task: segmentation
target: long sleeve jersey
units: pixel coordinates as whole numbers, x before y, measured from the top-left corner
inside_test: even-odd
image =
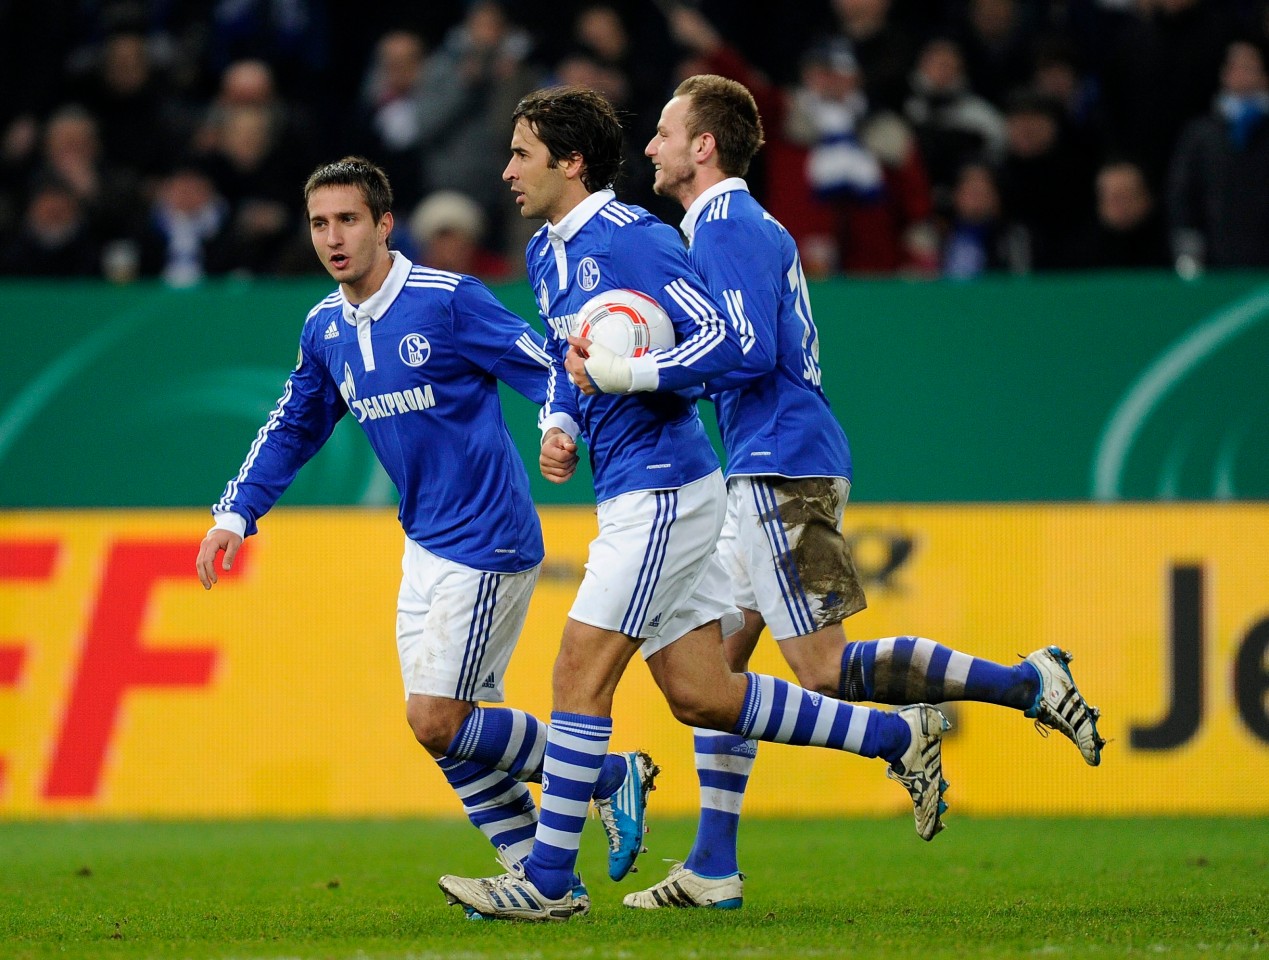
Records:
[[[598,502],[637,490],[677,488],[707,475],[720,466],[695,408],[704,383],[738,366],[741,356],[738,334],[725,320],[689,262],[678,233],[643,209],[616,201],[611,190],[594,192],[555,225],[547,224],[530,240],[525,253],[528,273],[547,332],[548,347],[561,368],[581,307],[595,295],[610,289],[631,289],[650,295],[666,310],[675,328],[676,346],[651,355],[658,379],[657,390],[623,395],[584,395],[566,379],[555,378],[540,420],[543,429],[557,424],[573,435],[579,430],[588,447]]]
[[[338,289],[310,310],[301,333],[299,360],[274,410],[258,433],[241,468],[213,509],[219,524],[248,536],[348,411],[354,415],[400,495],[398,518],[408,537],[440,557],[481,570],[502,573],[520,572],[538,564],[544,555],[540,523],[530,497],[527,474],[504,421],[496,384],[501,380],[540,405],[546,399],[549,378],[564,374],[553,366],[542,339],[523,320],[503,307],[483,284],[471,277],[415,266],[397,252],[385,285],[362,304],[353,306]]]
[[[839,477],[852,479],[851,456],[847,437],[832,412],[821,385],[818,332],[813,320],[806,283],[795,243],[786,230],[754,200],[742,178],[730,178],[706,190],[690,205],[681,226],[690,243],[690,260],[740,334],[744,359],[740,367],[709,384],[727,457],[726,476]]]

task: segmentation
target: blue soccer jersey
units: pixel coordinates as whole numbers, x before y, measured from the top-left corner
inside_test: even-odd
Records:
[[[704,382],[738,366],[741,356],[739,339],[691,266],[677,232],[641,208],[617,202],[611,190],[592,193],[557,224],[542,227],[526,248],[527,271],[547,330],[548,346],[561,368],[577,314],[586,301],[607,289],[629,288],[646,294],[659,301],[674,323],[677,343],[673,349],[655,354],[658,390],[624,395],[584,395],[565,378],[555,378],[541,420],[543,426],[572,422],[587,443],[598,502],[635,490],[677,488],[708,475],[720,466],[694,406]]]
[[[436,555],[486,572],[515,573],[534,567],[545,555],[539,520],[530,497],[527,473],[503,419],[496,381],[502,380],[538,404],[545,402],[550,377],[558,374],[539,335],[499,303],[484,285],[471,277],[415,266],[395,252],[393,266],[381,290],[354,308],[337,289],[309,313],[300,338],[300,358],[275,409],[260,430],[237,476],[227,486],[212,514],[237,514],[245,519],[247,535],[331,434],[338,420],[351,410],[400,495],[399,519],[408,537]]]
[[[744,360],[739,368],[709,384],[727,457],[726,476],[853,477],[848,438],[832,413],[821,385],[818,338],[797,247],[788,232],[755,201],[741,178],[730,178],[706,190],[690,207],[681,225],[690,242],[690,260],[718,303],[722,304],[741,337]]]

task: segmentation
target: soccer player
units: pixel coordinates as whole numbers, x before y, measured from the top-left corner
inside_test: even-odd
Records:
[[[1040,649],[1015,666],[997,665],[912,635],[848,643],[841,622],[866,605],[840,524],[851,481],[851,458],[846,436],[833,415],[821,386],[818,339],[797,249],[789,234],[752,198],[742,177],[762,142],[762,125],[754,99],[743,85],[720,76],[702,75],[685,79],[662,112],[656,132],[644,151],[655,167],[654,190],[686,208],[682,229],[690,243],[690,260],[742,336],[745,360],[740,368],[709,383],[727,456],[728,508],[718,551],[744,616],[744,628],[725,639],[731,668],[743,671],[765,625],[802,685],[828,697],[896,704],[974,699],[1013,707],[1074,741],[1089,764],[1098,765],[1102,743],[1096,728],[1098,713],[1081,698],[1067,666],[1070,656],[1055,646]],[[736,848],[740,808],[758,745],[738,735],[697,728],[694,750],[702,798],[696,841],[685,862],[674,867],[666,880],[623,899],[630,907],[740,907],[744,895]]]
[[[348,157],[314,170],[303,189],[315,253],[339,287],[309,311],[301,333],[299,358],[279,402],[256,437],[241,468],[213,509],[214,525],[200,546],[195,567],[205,589],[217,582],[216,559],[223,551],[226,570],[247,536],[350,409],[400,493],[399,517],[405,536],[396,630],[408,722],[461,800],[469,818],[498,850],[524,857],[532,845],[538,813],[525,782],[541,778],[546,726],[525,711],[477,705],[502,702],[504,674],[523,624],[544,553],[540,523],[529,494],[528,476],[504,422],[496,384],[500,379],[539,404],[546,399],[551,379],[564,377],[545,350],[543,340],[472,277],[414,265],[387,245],[393,226],[391,185],[382,170],[363,158]],[[633,854],[611,834],[621,812],[612,798],[643,757],[627,754],[597,757],[603,769],[593,791],[616,858],[633,862]],[[585,889],[574,875],[567,897],[571,910],[590,908]]]
[[[586,571],[565,625],[556,664],[536,841],[527,859],[504,858],[508,873],[492,878],[441,877],[446,899],[491,919],[566,920],[572,915],[568,900],[586,804],[610,738],[612,696],[633,654],[640,652],[678,720],[748,738],[833,748],[884,759],[912,798],[918,833],[928,840],[942,827],[941,737],[947,721],[934,707],[922,704],[896,713],[851,706],[772,677],[731,672],[723,656],[721,620],[740,621],[725,574],[713,553],[727,507],[721,469],[695,409],[700,383],[733,370],[742,360],[740,339],[692,270],[677,232],[641,209],[618,202],[611,188],[622,161],[622,130],[609,102],[591,90],[564,87],[530,94],[516,108],[510,160],[504,173],[523,215],[548,221],[526,247],[528,273],[549,333],[548,348],[565,364],[574,386],[556,381],[542,413],[541,471],[554,482],[566,482],[576,470],[578,436],[588,444],[598,504],[598,536],[591,543]],[[673,320],[678,342],[672,349],[630,360],[570,333],[576,313],[595,294],[615,288],[632,288],[657,298]],[[636,792],[634,780],[618,793]]]

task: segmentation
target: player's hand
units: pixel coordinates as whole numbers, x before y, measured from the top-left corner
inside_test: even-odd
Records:
[[[570,439],[568,434],[558,428],[550,428],[544,437],[541,445],[539,463],[542,476],[549,481],[558,484],[562,484],[572,477],[575,471],[578,459],[576,442]]]
[[[210,530],[201,543],[196,562],[196,568],[199,579],[205,589],[209,590],[218,580],[216,569],[216,558],[220,552],[224,551],[223,568],[226,572],[231,569],[236,555],[243,542],[243,538],[229,530],[215,528]]]
[[[601,344],[586,339],[569,336],[570,348],[566,361],[566,368],[579,388],[588,396],[600,392],[608,394],[624,394],[630,392],[634,378],[628,359],[617,354]],[[580,374],[575,374],[569,364],[576,355],[581,367]]]
[[[590,350],[593,345],[592,341],[586,338],[568,336],[570,348],[565,358],[565,369],[572,383],[585,395],[595,395],[600,392],[586,371],[585,362],[590,356]]]

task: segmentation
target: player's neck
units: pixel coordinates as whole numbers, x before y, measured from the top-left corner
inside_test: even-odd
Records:
[[[566,189],[556,206],[546,218],[552,226],[556,225],[592,194],[578,180],[574,188]]]
[[[684,190],[679,200],[684,210],[690,209],[692,205],[705,191],[727,179],[729,176],[714,168],[698,168],[695,172],[692,181],[684,186]]]

